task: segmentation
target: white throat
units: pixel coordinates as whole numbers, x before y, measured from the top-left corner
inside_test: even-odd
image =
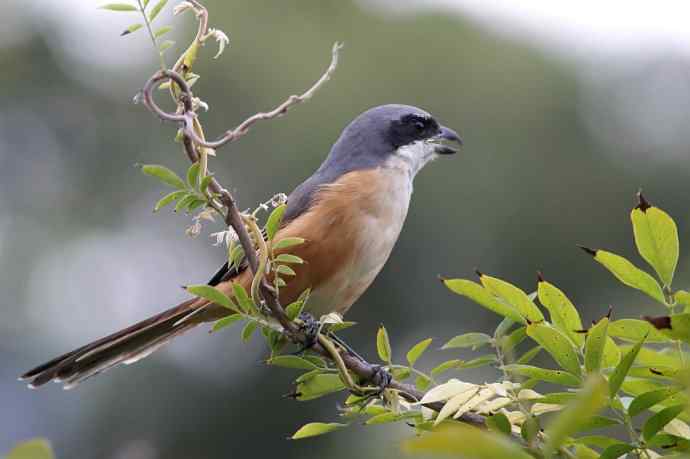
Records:
[[[437,146],[431,142],[420,140],[407,145],[402,146],[397,149],[391,159],[391,161],[404,164],[407,168],[410,175],[410,179],[413,179],[418,172],[429,162],[436,158],[438,155],[435,151]]]

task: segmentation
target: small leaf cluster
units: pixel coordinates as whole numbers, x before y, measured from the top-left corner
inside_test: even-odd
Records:
[[[137,0],[136,4],[130,3],[110,3],[102,5],[101,9],[118,12],[133,12],[141,14],[144,22],[134,23],[126,28],[121,34],[121,36],[131,35],[146,26],[150,30],[152,38],[158,49],[159,53],[163,53],[175,43],[170,40],[165,40],[161,42],[158,40],[172,30],[171,26],[167,25],[152,29],[152,25],[160,13],[169,1],[167,0],[160,0],[154,3],[149,7],[150,0]]]
[[[154,206],[154,212],[157,212],[167,206],[175,203],[174,212],[192,212],[209,204],[209,198],[217,197],[209,194],[208,188],[212,179],[212,175],[207,175],[200,179],[200,166],[197,161],[188,168],[186,176],[186,181],[181,178],[173,171],[165,166],[149,164],[140,166],[143,173],[157,179],[166,185],[175,189],[175,190],[163,196]]]

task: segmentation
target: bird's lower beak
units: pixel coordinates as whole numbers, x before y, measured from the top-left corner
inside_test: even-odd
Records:
[[[436,153],[443,155],[455,154],[458,150],[458,147],[463,145],[462,139],[460,137],[457,132],[445,126],[441,126],[439,133],[434,139],[438,141],[438,145],[436,149]],[[448,142],[454,143],[458,146],[452,146],[448,145]]]

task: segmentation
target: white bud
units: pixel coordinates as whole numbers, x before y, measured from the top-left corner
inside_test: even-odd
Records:
[[[208,36],[212,36],[217,42],[219,47],[217,54],[213,58],[216,59],[224,52],[226,45],[229,45],[229,38],[222,30],[210,28],[209,31]]]
[[[174,7],[173,10],[173,15],[177,15],[182,13],[190,9],[194,9],[194,5],[188,1],[184,1]]]

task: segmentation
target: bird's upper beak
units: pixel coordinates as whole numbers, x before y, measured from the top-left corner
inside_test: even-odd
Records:
[[[454,154],[458,152],[458,147],[463,145],[462,140],[457,132],[445,126],[441,126],[438,134],[433,139],[438,141],[438,145],[436,149],[436,153],[444,155]],[[446,143],[451,142],[457,144],[457,146],[450,146]]]

